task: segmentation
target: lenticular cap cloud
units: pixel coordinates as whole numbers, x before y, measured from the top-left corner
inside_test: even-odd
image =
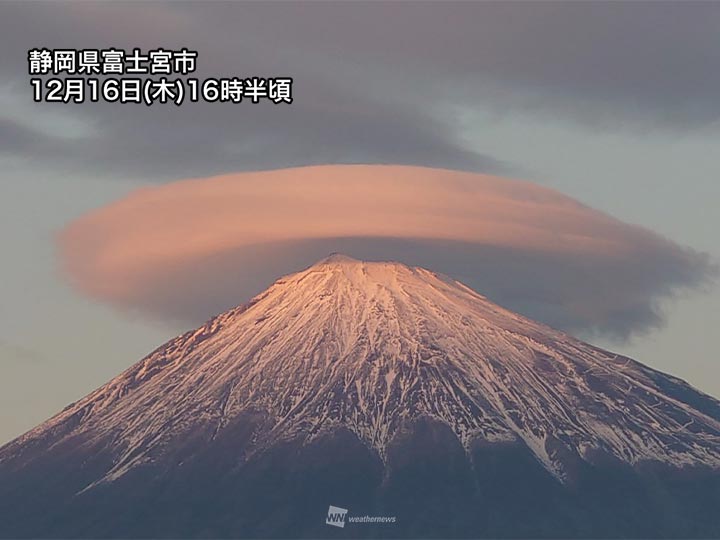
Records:
[[[707,281],[713,269],[706,256],[676,244],[644,228],[622,222],[552,190],[528,182],[464,172],[408,166],[332,165],[234,174],[182,181],[137,190],[124,198],[71,222],[58,236],[63,269],[74,286],[87,295],[124,309],[134,309],[161,318],[196,323],[249,299],[281,275],[298,270],[335,250],[368,260],[393,259],[443,272],[468,284],[497,303],[558,328],[581,333],[600,332],[622,338],[662,325],[662,316],[657,303],[681,289],[696,287]]]

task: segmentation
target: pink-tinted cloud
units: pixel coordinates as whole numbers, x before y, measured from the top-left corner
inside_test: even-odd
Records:
[[[554,191],[527,182],[456,171],[402,166],[342,165],[235,174],[183,181],[139,190],[114,203],[90,213],[67,225],[59,239],[64,269],[74,285],[85,294],[123,308],[135,308],[155,315],[198,322],[221,310],[244,301],[280,275],[300,268],[333,250],[365,258],[389,258],[424,265],[459,278],[499,302],[560,327],[608,331],[622,336],[659,324],[656,302],[678,288],[697,285],[710,271],[705,258],[640,227],[625,224]]]

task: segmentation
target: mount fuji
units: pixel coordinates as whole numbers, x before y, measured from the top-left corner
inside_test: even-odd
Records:
[[[303,271],[280,279],[250,302],[215,317],[200,328],[174,338],[117,377],[31,431],[0,448],[0,537],[66,538],[415,537],[720,537],[720,402],[676,378],[588,344],[498,306],[461,283],[427,270],[394,263],[360,261],[334,254]],[[393,516],[392,522],[343,522],[344,528],[325,524],[330,505],[347,510],[349,516]]]

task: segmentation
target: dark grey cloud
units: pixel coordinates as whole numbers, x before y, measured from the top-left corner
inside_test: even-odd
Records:
[[[26,140],[46,137],[26,126],[22,144],[11,144],[17,152],[48,158],[52,167],[65,166],[80,170],[165,179],[238,170],[265,169],[319,163],[351,163],[364,162],[424,164],[462,169],[503,170],[502,163],[461,146],[456,139],[451,125],[410,104],[393,103],[372,87],[355,87],[336,73],[296,50],[276,43],[283,35],[259,29],[243,15],[246,4],[214,5],[216,10],[237,9],[231,17],[238,25],[220,27],[215,19],[203,17],[203,9],[193,5],[186,6],[151,4],[150,15],[138,5],[79,4],[9,5],[8,12],[14,23],[2,37],[5,60],[0,69],[17,99],[38,118],[59,105],[94,128],[94,133],[69,144],[57,137],[63,152],[42,153]],[[198,76],[292,76],[295,80],[295,102],[292,106],[259,105],[187,104],[180,108],[106,104],[61,105],[31,103],[26,64],[26,49],[39,46],[88,48],[111,46],[127,48],[188,47],[200,51]],[[175,24],[151,26],[146,17],[158,23],[167,19]],[[134,15],[141,18],[140,28],[128,22]],[[119,26],[117,18],[129,24]]]
[[[46,359],[41,354],[34,350],[18,344],[1,339],[0,340],[0,357],[5,362],[15,362],[25,364],[35,364],[44,363]]]
[[[29,154],[41,147],[48,142],[48,137],[16,121],[6,118],[0,118],[0,153],[15,154]]]
[[[500,173],[510,168],[462,142],[450,110],[477,108],[531,112],[611,127],[694,129],[717,125],[720,108],[720,3],[578,2],[423,2],[296,2],[174,3],[3,3],[0,27],[0,91],[11,93],[35,122],[2,131],[2,144],[16,153],[34,155],[33,137],[59,151],[34,153],[38,163],[84,171],[159,179],[320,163],[401,163]],[[125,105],[36,105],[31,102],[26,65],[26,50],[35,47],[188,47],[200,51],[199,75],[279,75],[295,77],[296,101],[292,106],[185,105],[180,108]],[[67,141],[59,135],[33,134],[49,107],[60,107],[95,129],[93,133]]]

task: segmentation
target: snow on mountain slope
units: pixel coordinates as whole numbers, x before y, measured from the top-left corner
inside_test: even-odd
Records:
[[[720,469],[720,402],[701,394],[682,381],[590,345],[501,308],[460,283],[425,270],[396,263],[362,262],[336,254],[303,271],[280,279],[246,305],[227,312],[169,342],[101,388],[0,450],[0,464],[32,444],[55,444],[79,434],[86,443],[112,445],[116,453],[115,465],[98,483],[113,480],[139,464],[153,461],[199,426],[211,426],[216,435],[243,412],[262,411],[270,420],[254,434],[253,453],[279,442],[298,437],[308,441],[328,430],[347,427],[384,459],[392,438],[419,417],[431,417],[448,425],[467,449],[473,441],[524,441],[540,462],[561,480],[566,477],[565,459],[569,451],[589,460],[595,448],[632,465],[647,460],[676,465],[705,465]]]

